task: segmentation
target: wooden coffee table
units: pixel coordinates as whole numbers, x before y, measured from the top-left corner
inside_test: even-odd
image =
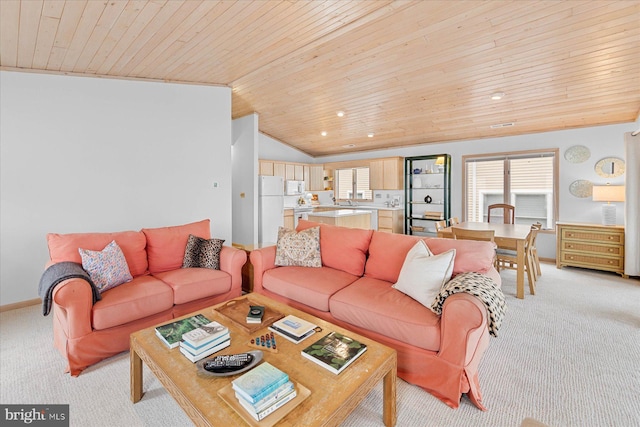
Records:
[[[264,351],[264,359],[289,375],[292,380],[301,384],[312,392],[310,396],[283,418],[278,425],[287,426],[338,426],[356,408],[379,381],[383,379],[383,421],[386,426],[394,426],[396,422],[396,395],[397,355],[395,350],[357,334],[258,294],[250,294],[239,298],[248,298],[252,301],[272,308],[284,314],[291,314],[314,323],[323,329],[297,345],[277,335],[278,353]],[[229,384],[237,376],[221,377],[205,377],[198,375],[196,366],[184,357],[177,348],[170,349],[157,338],[152,327],[133,333],[130,338],[131,399],[134,404],[142,398],[142,361],[146,364],[195,424],[199,426],[233,426],[245,425],[243,419],[218,395],[218,391]],[[301,356],[300,351],[330,331],[337,331],[367,344],[367,351],[340,374],[336,375]],[[266,327],[250,335],[212,307],[189,314],[189,316],[200,313],[229,327],[231,335],[231,346],[215,354],[231,354],[254,350],[247,345],[251,337],[268,331]]]

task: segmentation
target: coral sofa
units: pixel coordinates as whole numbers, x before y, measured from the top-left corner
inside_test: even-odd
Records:
[[[392,287],[397,280],[407,253],[420,237],[338,227],[300,220],[297,231],[320,225],[320,247],[322,262],[321,268],[292,266],[280,267],[275,266],[276,245],[252,251],[250,257],[254,270],[254,291],[280,301],[396,349],[398,354],[398,375],[407,381],[420,386],[452,407],[458,407],[462,394],[467,393],[472,402],[483,411],[478,376],[478,366],[489,341],[487,308],[479,299],[467,293],[457,293],[448,297],[443,305],[442,315],[438,316],[422,304]],[[434,255],[456,248],[453,276],[465,272],[476,272],[488,275],[500,286],[500,276],[494,268],[495,245],[491,242],[429,238],[425,238],[426,244]]]
[[[220,253],[220,270],[204,268],[181,268],[187,242],[190,234],[206,239],[210,239],[210,220],[197,222],[180,226],[107,233],[47,234],[51,264],[67,261],[81,263],[78,248],[100,251],[113,240],[120,246],[134,280],[103,292],[99,301],[93,303],[91,285],[85,280],[76,278],[63,281],[54,288],[52,297],[54,344],[68,362],[67,371],[76,376],[87,367],[129,348],[129,336],[133,332],[191,312],[241,295],[241,270],[246,260],[246,252],[224,245]]]

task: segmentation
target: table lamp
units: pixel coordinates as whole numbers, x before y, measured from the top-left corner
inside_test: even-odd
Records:
[[[593,201],[607,202],[602,205],[602,213],[603,217],[602,221],[603,225],[616,225],[616,205],[610,202],[625,202],[625,187],[621,185],[613,186],[608,184],[604,186],[593,186]]]

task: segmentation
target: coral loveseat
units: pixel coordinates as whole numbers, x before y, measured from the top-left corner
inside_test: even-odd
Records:
[[[420,238],[415,236],[392,234],[368,230],[350,229],[300,220],[297,231],[320,225],[320,246],[322,267],[275,266],[276,245],[252,251],[250,257],[254,270],[254,292],[260,293],[397,349],[398,358],[398,375],[407,381],[420,386],[452,407],[458,407],[462,394],[466,393],[475,405],[483,410],[478,375],[478,366],[489,341],[487,309],[479,299],[467,293],[459,293],[449,296],[443,305],[442,315],[438,316],[414,299],[391,287],[397,280],[407,254]],[[477,272],[489,276],[500,286],[500,276],[494,268],[495,244],[488,242],[425,238],[427,245],[434,255],[456,248],[453,276],[465,272]]]
[[[68,362],[67,371],[76,376],[87,367],[129,348],[129,335],[133,332],[241,295],[241,270],[246,260],[246,252],[224,245],[220,253],[220,270],[201,268],[181,268],[189,234],[206,239],[210,239],[210,220],[197,222],[179,226],[107,233],[47,234],[50,257],[49,265],[66,261],[81,263],[78,248],[100,251],[113,240],[120,246],[127,262],[133,280],[103,292],[100,300],[93,304],[91,285],[85,279],[67,279],[54,287],[52,297],[54,344]]]

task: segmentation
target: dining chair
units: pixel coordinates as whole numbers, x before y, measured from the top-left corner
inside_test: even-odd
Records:
[[[524,269],[529,283],[530,293],[535,296],[535,285],[538,275],[538,265],[536,265],[535,258],[533,251],[538,232],[541,228],[541,223],[537,223],[532,225],[530,231],[525,241],[524,255]],[[509,250],[498,249],[496,255],[496,268],[499,273],[501,269],[506,269],[517,270],[517,255],[515,251]]]
[[[489,241],[494,242],[495,230],[470,230],[453,226],[451,227],[452,233],[454,239],[463,240],[472,240]]]
[[[453,217],[449,218],[449,225],[452,226],[460,223],[458,217]]]
[[[531,252],[533,264],[535,268],[536,279],[542,274],[536,244],[537,231],[533,236],[533,240],[531,244]],[[536,227],[538,231],[542,229],[542,223],[537,222],[532,225],[532,227]]]
[[[507,204],[492,204],[488,206],[488,211],[487,222],[491,223],[491,214],[493,210],[501,209],[502,211],[504,224],[515,224],[515,206]],[[494,214],[494,218],[499,217],[499,215]]]
[[[447,227],[446,222],[446,220],[440,220],[442,221],[437,221],[434,223],[436,232],[437,232]]]

